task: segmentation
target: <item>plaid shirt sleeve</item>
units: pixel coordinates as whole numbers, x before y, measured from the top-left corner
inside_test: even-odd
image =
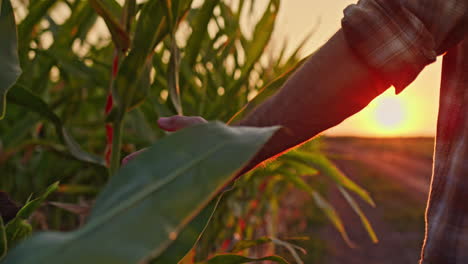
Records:
[[[351,5],[346,9],[342,25],[348,43],[357,55],[386,82],[395,86],[397,92],[401,92],[408,84],[412,82],[424,67],[435,60],[436,56],[445,53],[443,67],[433,175],[426,214],[426,234],[421,256],[420,264],[455,264],[468,263],[468,36],[468,0],[360,0],[357,5]]]
[[[348,42],[353,50],[373,69],[379,74],[382,79],[395,86],[397,93],[401,91],[416,78],[420,71],[427,65],[435,61],[436,57],[464,38],[464,31],[468,30],[467,15],[467,9],[468,1],[464,0],[360,0],[357,5],[352,5],[345,9],[345,16],[342,21],[342,27]]]
[[[426,236],[422,252],[421,264],[454,263],[468,263],[468,73],[468,38],[448,51],[444,58],[437,132],[433,174],[426,215]]]

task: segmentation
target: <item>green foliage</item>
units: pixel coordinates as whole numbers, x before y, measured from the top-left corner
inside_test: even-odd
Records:
[[[316,168],[324,174],[329,177],[337,184],[355,193],[361,197],[365,201],[372,206],[375,206],[374,202],[366,190],[359,186],[350,179],[342,172],[329,160],[322,154],[318,153],[312,153],[304,151],[292,151],[288,153],[287,152],[286,157]]]
[[[27,220],[33,213],[35,211],[41,206],[51,193],[55,192],[58,188],[58,182],[48,187],[46,191],[40,196],[32,200],[28,200],[24,206],[18,211],[16,215],[4,228],[6,236],[6,242],[5,247],[9,247],[11,248],[23,240],[31,236],[33,230],[31,224]]]
[[[137,263],[146,257],[157,257],[172,244],[186,224],[201,210],[234,175],[242,166],[246,164],[271,136],[277,128],[230,128],[215,122],[195,126],[176,133],[159,141],[117,173],[109,182],[97,199],[87,224],[82,228],[70,233],[42,233],[23,243],[6,256],[4,263],[69,263]],[[170,199],[174,195],[183,195],[186,199]],[[160,205],[155,208],[155,203]]]
[[[375,233],[369,221],[358,205],[345,189],[344,189],[340,186],[338,187],[340,191],[350,205],[351,207],[359,217],[364,227],[368,233],[373,243],[377,243],[378,241],[377,235]]]
[[[0,63],[0,120],[4,117],[6,106],[6,95],[10,87],[15,83],[21,72],[19,65],[19,61],[17,49],[17,40],[16,25],[12,8],[9,0],[4,0],[0,5],[0,30],[2,38],[0,42],[0,56],[1,60]]]
[[[111,34],[113,42],[118,50],[125,51],[129,49],[130,43],[130,38],[124,27],[118,20],[122,15],[122,9],[118,3],[112,0],[108,1],[90,0],[89,2],[94,9],[104,20]]]
[[[30,91],[23,88],[18,85],[8,94],[8,102],[18,105],[38,114],[52,122],[55,127],[56,133],[60,137],[61,142],[65,144],[73,157],[80,161],[87,162],[103,166],[106,164],[101,157],[83,151],[77,142],[72,137],[64,126],[62,121],[60,119],[41,98],[35,95]]]
[[[278,90],[292,73],[306,60],[299,57],[301,48],[309,37],[288,57],[284,45],[278,53],[268,50],[280,5],[280,0],[267,1],[258,21],[253,22],[251,36],[240,26],[245,17],[251,15],[256,1],[239,1],[236,7],[225,1],[204,1],[195,7],[191,0],[152,0],[137,4],[135,0],[73,1],[30,1],[29,5],[19,5],[27,14],[18,24],[19,58],[16,49],[16,31],[10,1],[1,1],[0,30],[0,95],[8,94],[8,114],[0,124],[0,164],[2,168],[1,188],[9,191],[17,200],[21,200],[59,180],[61,184],[56,198],[60,202],[77,203],[83,199],[94,200],[96,192],[100,192],[88,222],[79,230],[77,220],[56,208],[46,212],[52,229],[77,229],[67,233],[50,232],[39,234],[21,244],[8,255],[5,263],[108,263],[135,263],[143,259],[149,263],[176,263],[189,252],[196,252],[196,260],[205,263],[247,263],[255,259],[232,255],[222,255],[211,258],[213,254],[234,248],[222,249],[223,241],[231,241],[239,234],[243,240],[255,241],[258,237],[265,236],[283,246],[292,247],[278,239],[279,202],[291,187],[307,192],[346,239],[344,224],[333,207],[314,186],[302,178],[321,173],[327,175],[339,186],[375,241],[376,237],[369,223],[346,189],[373,205],[373,201],[365,190],[350,180],[309,143],[302,151],[287,154],[263,170],[257,170],[237,180],[233,189],[217,199],[212,199],[232,176],[260,147],[273,130],[230,128],[214,123],[185,130],[170,136],[156,127],[156,118],[176,114],[199,115],[209,119],[233,122]],[[16,237],[21,239],[31,233],[31,214],[47,195],[31,201],[18,217],[0,230],[0,238],[8,237],[10,223]],[[155,146],[120,170],[120,157],[155,142]],[[257,233],[264,220],[271,228]],[[284,263],[280,257],[272,256],[264,259]],[[109,165],[105,161],[105,152],[111,148]],[[102,18],[108,33],[98,26]],[[0,243],[1,255],[5,253],[7,246]],[[19,73],[19,61],[23,71],[15,85]],[[253,253],[248,246],[241,253]],[[53,184],[46,193],[58,188]],[[245,221],[244,227],[237,223]]]

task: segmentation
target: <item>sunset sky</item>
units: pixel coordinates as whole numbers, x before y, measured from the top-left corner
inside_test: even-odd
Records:
[[[436,126],[440,79],[441,57],[438,62],[426,68],[415,82],[399,95],[395,97],[393,88],[389,89],[385,94],[373,101],[367,108],[336,127],[326,132],[327,135],[385,136],[434,136]],[[358,2],[355,0],[330,0],[326,1],[312,0],[291,0],[282,2],[274,40],[281,44],[284,38],[288,38],[291,48],[295,47],[314,26],[319,22],[318,28],[304,51],[304,55],[311,53],[326,42],[340,27],[340,21],[343,16],[342,11],[347,5]]]

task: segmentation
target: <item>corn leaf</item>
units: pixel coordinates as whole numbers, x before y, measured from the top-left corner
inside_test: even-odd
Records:
[[[141,97],[145,98],[145,92],[139,91],[137,84],[140,80],[144,71],[145,65],[151,61],[152,53],[155,46],[167,35],[168,31],[166,15],[159,1],[149,1],[144,5],[136,26],[136,30],[132,44],[132,47],[128,55],[124,59],[120,67],[118,75],[114,86],[113,95],[115,100],[116,106],[120,108],[120,115],[134,107],[141,101]],[[144,96],[139,96],[140,92]]]
[[[196,61],[197,57],[200,53],[203,41],[207,40],[208,24],[213,16],[213,12],[214,8],[219,4],[219,0],[213,0],[211,1],[205,1],[201,8],[197,10],[196,15],[193,20],[191,24],[193,31],[189,39],[185,48],[184,59],[188,65],[188,67],[192,68]]]
[[[18,244],[18,243],[31,236],[33,231],[30,223],[23,219],[17,218],[14,219],[7,224],[5,228],[7,239],[7,241],[8,247],[12,248]]]
[[[19,218],[24,219],[28,219],[32,214],[32,213],[40,207],[47,197],[58,189],[59,183],[55,182],[47,188],[45,192],[40,196],[37,198],[27,202],[18,212],[16,217]]]
[[[254,29],[253,38],[249,41],[247,45],[244,45],[246,60],[243,66],[243,70],[244,74],[245,74],[251,70],[253,66],[260,58],[264,52],[265,47],[267,46],[270,40],[275,24],[280,5],[280,0],[271,0],[265,11],[262,17]]]
[[[127,57],[125,57],[121,65],[113,93],[116,104],[120,109],[122,117],[124,111],[129,111],[146,98],[147,91],[140,91],[138,83],[142,77],[145,65],[151,61],[154,48],[165,37],[170,33],[169,28],[166,10],[160,1],[153,0],[147,2],[143,7],[140,13],[130,51]],[[179,11],[178,17],[180,18],[189,8],[192,0],[180,0],[177,6]]]
[[[355,212],[359,217],[363,226],[366,230],[373,243],[378,243],[378,239],[376,234],[373,228],[365,214],[362,211],[359,206],[349,193],[342,187],[338,185],[338,188],[348,203]]]
[[[8,254],[4,260],[4,264],[24,264],[28,263],[47,264],[63,263],[72,264],[97,264],[106,263],[121,264],[136,263],[148,258],[156,258],[176,240],[183,229],[233,177],[254,155],[278,128],[263,128],[229,127],[215,122],[195,126],[182,130],[162,139],[126,165],[112,178],[98,197],[87,223],[83,228],[69,233],[51,232],[41,233],[19,245]],[[172,199],[176,195],[183,199]]]
[[[26,221],[32,214],[35,211],[40,207],[51,193],[55,192],[58,188],[58,181],[48,187],[42,195],[35,199],[26,202],[26,204],[20,209],[16,215],[5,227],[8,244],[11,247],[30,236],[32,233],[32,226]]]
[[[139,78],[137,86],[138,88],[135,92],[133,96],[132,103],[130,104],[130,108],[127,109],[130,110],[136,107],[142,103],[147,97],[149,93],[151,85],[151,70],[153,69],[150,57],[146,62],[145,66],[142,70],[140,78]]]
[[[325,175],[330,177],[334,182],[357,194],[359,196],[365,201],[372,206],[375,207],[375,204],[369,193],[350,179],[325,156],[319,153],[311,153],[303,151],[292,151],[287,153],[288,157],[293,158],[299,161],[305,162],[312,166],[321,172]]]
[[[84,151],[68,132],[60,119],[49,107],[42,99],[31,92],[16,84],[14,88],[8,95],[8,99],[10,102],[23,107],[35,113],[36,113],[52,122],[55,127],[56,132],[60,139],[67,147],[72,156],[81,161],[87,162],[103,166],[105,166],[105,162],[102,158]]]
[[[4,117],[6,109],[6,96],[8,91],[14,84],[21,73],[21,70],[19,64],[19,59],[17,49],[17,36],[15,19],[10,0],[4,0],[2,3],[2,7],[0,11],[0,32],[1,36],[0,47],[0,121]]]
[[[70,16],[59,28],[54,36],[54,42],[49,48],[49,52],[60,51],[72,52],[70,50],[75,40],[87,34],[90,29],[89,21],[93,21],[96,15],[92,8],[87,1],[76,1],[73,5],[72,12]],[[51,68],[55,65],[55,61],[48,56],[39,56],[32,61],[32,65],[23,68],[24,72],[17,82],[38,94],[42,94],[46,90],[49,78]]]
[[[179,82],[180,60],[180,52],[177,46],[175,36],[174,34],[171,39],[171,54],[168,71],[168,78],[167,76],[168,84],[168,88],[171,101],[178,115],[183,115],[183,111],[181,102],[180,87]]]
[[[162,38],[168,34],[167,17],[160,1],[151,0],[146,3],[143,7],[140,14],[136,27],[135,34],[134,38],[132,42],[132,51],[138,55],[138,59],[141,60],[148,54],[151,53],[155,46],[160,42]]]
[[[116,6],[121,9],[117,2],[113,0],[89,0],[90,4],[99,15],[103,18],[111,34],[112,39],[117,48],[121,51],[127,51],[130,45],[130,38],[124,26],[120,22],[122,10],[118,10],[121,12],[111,12],[112,8],[109,6]],[[116,15],[119,14],[119,16]]]
[[[136,15],[137,11],[137,7],[136,0],[126,0],[123,9],[123,16],[122,14],[123,19],[122,20],[125,27],[126,32],[129,32],[131,28],[131,25]]]
[[[51,7],[58,1],[56,0],[43,0],[39,1],[31,1],[28,7],[28,15],[24,19],[18,26],[19,51],[20,57],[21,65],[24,65],[28,59],[27,56],[32,35],[34,28],[40,21]]]
[[[296,262],[298,264],[304,264],[304,263],[297,252],[298,250],[305,254],[307,253],[305,249],[301,247],[295,245],[285,241],[280,240],[276,238],[272,238],[272,242],[277,245],[285,247],[290,253]]]
[[[252,40],[245,40],[243,45],[245,52],[245,56],[246,60],[242,67],[242,71],[241,76],[228,90],[237,90],[233,88],[244,84],[250,74],[253,67],[258,61],[261,57],[266,47],[270,40],[275,24],[277,16],[279,10],[280,0],[271,0],[265,11],[262,17],[256,26],[254,31]]]
[[[344,240],[349,246],[353,248],[355,247],[354,243],[350,240],[343,223],[338,214],[332,205],[327,202],[319,193],[314,190],[302,179],[300,177],[294,176],[293,177],[287,176],[287,178],[290,182],[294,184],[295,187],[304,191],[310,195],[318,207],[322,210],[333,225],[339,232]]]

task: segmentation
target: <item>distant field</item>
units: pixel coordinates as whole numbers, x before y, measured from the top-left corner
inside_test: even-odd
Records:
[[[322,229],[320,237],[325,243],[324,258],[324,263],[331,264],[345,263],[350,264],[391,264],[396,263],[403,264],[417,263],[424,233],[424,214],[432,167],[432,156],[434,145],[432,138],[373,138],[329,137],[324,139],[323,147],[339,168],[350,178],[369,191],[378,206],[374,209],[363,203],[359,203],[374,227],[380,240],[379,244],[372,244],[361,224],[359,219],[349,207],[339,192],[333,187],[329,187],[327,197],[338,210],[348,229],[351,239],[360,246],[356,249],[349,249],[334,229],[328,225]]]
[[[434,138],[426,137],[404,138],[370,138],[348,137],[324,137],[324,141],[333,144],[342,144],[354,146],[361,148],[371,149],[385,151],[394,151],[398,152],[402,155],[414,156],[424,158],[432,159],[433,152],[434,148]]]

